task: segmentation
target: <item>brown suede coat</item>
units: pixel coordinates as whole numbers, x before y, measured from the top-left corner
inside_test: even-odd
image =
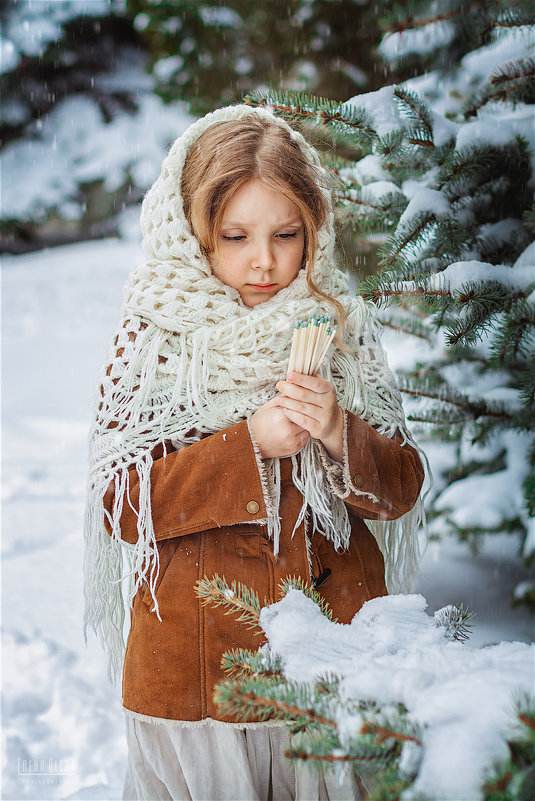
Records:
[[[154,461],[151,474],[153,522],[161,561],[156,592],[162,621],[155,614],[149,587],[144,585],[135,596],[123,670],[123,706],[143,715],[194,722],[206,718],[235,721],[219,714],[212,697],[214,684],[225,678],[220,666],[222,652],[238,647],[255,650],[266,640],[218,608],[201,605],[193,590],[198,578],[217,574],[242,583],[258,592],[260,599],[277,599],[276,589],[280,580],[289,575],[310,579],[303,524],[290,536],[301,507],[301,495],[291,481],[291,459],[281,459],[281,529],[279,558],[274,557],[266,526],[259,522],[268,518],[257,458],[246,420]],[[350,477],[352,489],[344,500],[350,514],[352,533],[349,551],[338,553],[322,535],[312,534],[312,568],[316,577],[330,567],[331,575],[319,590],[340,622],[348,623],[367,599],[386,594],[383,557],[363,519],[394,519],[409,511],[416,501],[423,481],[423,469],[416,450],[384,436],[351,413],[346,412],[347,436],[346,478]],[[121,522],[122,539],[133,544],[137,538],[136,513],[125,502]],[[137,471],[130,470],[130,498],[136,509],[138,486]],[[376,504],[357,491],[371,492],[380,502]],[[108,512],[112,509],[113,495],[111,488],[106,497]]]

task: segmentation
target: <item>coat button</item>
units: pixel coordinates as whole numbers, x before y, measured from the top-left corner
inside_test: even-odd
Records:
[[[246,507],[248,512],[251,514],[256,514],[259,510],[260,507],[257,501],[252,500],[248,502]]]
[[[364,486],[364,477],[360,474],[356,474],[353,478],[353,482],[356,487],[361,488]]]

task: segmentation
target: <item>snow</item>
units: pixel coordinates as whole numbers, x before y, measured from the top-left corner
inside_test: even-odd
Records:
[[[507,242],[511,240],[516,236],[522,237],[524,229],[520,220],[511,218],[505,218],[495,223],[491,223],[479,226],[479,239],[493,238],[491,239],[499,244]]]
[[[10,71],[25,56],[37,56],[43,54],[48,46],[62,36],[62,25],[73,19],[84,16],[107,16],[110,12],[110,0],[64,0],[60,3],[52,0],[39,0],[39,2],[27,2],[13,5],[4,22],[0,63],[0,72]],[[4,53],[10,57],[4,61]],[[120,10],[119,3],[113,3]]]
[[[356,95],[347,101],[347,105],[363,109],[368,112],[373,122],[373,127],[380,138],[390,133],[394,130],[398,130],[404,128],[404,122],[395,101],[394,92],[394,86],[386,86],[376,91]]]
[[[508,510],[505,518],[524,517],[523,509],[524,505],[522,486],[530,471],[528,457],[528,452],[532,439],[529,435],[513,432],[501,434],[500,441],[507,451],[508,468],[484,475],[473,475],[450,484],[435,503],[437,510],[448,510],[448,517],[460,528],[473,527],[492,530],[500,527],[504,519],[504,510]]]
[[[2,36],[0,36],[0,73],[4,72],[8,72],[15,68],[19,60],[15,46],[12,41],[8,40]]]
[[[513,265],[515,269],[532,268],[532,277],[535,281],[535,241],[529,245],[517,259],[514,265]]]
[[[448,142],[456,136],[456,134],[459,129],[459,124],[450,120],[435,110],[432,110],[432,120],[433,140],[436,146],[440,147]]]
[[[475,260],[454,262],[441,272],[430,277],[429,285],[432,289],[447,288],[458,293],[469,282],[480,282],[497,281],[510,288],[523,290],[535,281],[534,263],[517,263],[512,267],[505,265],[496,265]]]
[[[357,161],[355,165],[350,168],[344,168],[340,171],[342,176],[347,176],[354,179],[361,186],[380,181],[391,182],[391,177],[389,173],[382,165],[381,157],[376,154],[370,154]]]
[[[199,8],[199,14],[204,25],[208,27],[226,27],[240,29],[243,25],[243,21],[240,15],[233,9],[216,5],[201,5]]]
[[[427,54],[438,48],[446,48],[453,38],[454,32],[453,26],[448,21],[437,21],[422,28],[415,28],[404,31],[387,34],[381,42],[378,49],[385,59],[389,61],[395,61],[411,53],[420,54]]]
[[[4,257],[2,268],[2,412],[3,434],[2,485],[2,550],[3,648],[2,652],[4,760],[2,799],[86,798],[107,800],[121,797],[126,752],[119,690],[106,682],[106,659],[95,639],[85,646],[82,633],[82,528],[86,480],[86,442],[97,377],[116,321],[126,275],[143,257],[138,241],[107,240],[42,251],[22,257]],[[22,760],[67,760],[69,767],[48,777],[22,775]]]
[[[510,29],[504,28],[495,30],[493,34],[495,41],[488,45],[466,54],[461,61],[463,71],[474,79],[484,80],[495,71],[498,65],[508,61],[531,56],[534,42],[534,35],[532,26],[526,26]]]
[[[153,64],[153,71],[159,81],[166,82],[164,81],[169,81],[175,71],[181,69],[184,63],[182,56],[176,54],[172,56],[160,59]]]
[[[382,197],[391,193],[397,194],[401,193],[399,187],[391,181],[380,180],[369,183],[365,186],[365,190],[362,194],[363,198],[367,198],[374,202],[380,200]]]
[[[533,686],[533,665],[535,646],[516,642],[504,642],[484,648],[477,648],[449,639],[443,627],[425,612],[428,602],[419,594],[382,597],[368,601],[348,625],[333,623],[322,615],[318,607],[300,591],[292,589],[281,601],[261,610],[260,621],[272,652],[281,657],[285,676],[297,682],[312,682],[325,674],[341,676],[339,696],[341,701],[334,714],[342,745],[349,743],[362,724],[362,714],[349,711],[349,703],[373,698],[387,707],[400,702],[407,708],[409,719],[421,727],[422,756],[417,777],[412,788],[403,794],[404,799],[417,798],[419,793],[441,801],[475,801],[480,798],[485,769],[495,760],[504,760],[508,754],[506,738],[511,726],[513,703],[519,692],[531,693]]]
[[[86,475],[86,441],[97,377],[118,317],[123,283],[129,271],[144,259],[140,246],[139,207],[123,215],[124,241],[109,239],[44,250],[30,255],[4,257],[2,266],[3,382],[2,546],[4,729],[3,799],[120,799],[127,757],[119,687],[112,688],[106,681],[106,661],[96,640],[91,635],[87,647],[82,637],[82,529]],[[508,598],[516,584],[529,578],[511,554],[510,535],[486,541],[479,559],[470,558],[466,546],[454,539],[430,543],[416,589],[426,595],[432,610],[451,602],[467,604],[477,612],[472,641],[481,645],[505,639],[532,640],[534,624],[526,610],[509,608]],[[19,774],[19,759],[67,760],[68,769],[48,784]],[[454,447],[437,443],[427,448],[436,474],[440,465],[455,465]],[[409,349],[387,329],[384,340],[393,364]]]
[[[433,214],[439,220],[447,218],[450,212],[450,205],[448,199],[441,191],[427,188],[420,188],[410,201],[407,207],[399,220],[397,228],[397,233],[405,230],[413,219],[423,214]]]
[[[490,125],[488,119],[483,119],[465,123],[459,130],[456,140],[456,149],[459,150],[464,147],[468,147],[472,145],[479,147],[483,143],[491,145],[495,147],[502,147],[508,145],[515,136],[515,131],[510,128],[507,124],[507,120],[502,117],[496,117],[495,124]]]
[[[495,41],[474,51],[467,53],[461,60],[460,66],[449,74],[444,75],[434,70],[407,80],[402,85],[431,101],[434,110],[443,118],[448,114],[458,113],[466,98],[470,97],[475,88],[489,77],[498,65],[513,59],[530,57],[533,46],[533,30],[527,27],[510,30],[503,28],[493,32]],[[509,103],[498,102],[496,109],[499,116],[504,115],[504,109],[511,108]],[[485,114],[491,110],[492,105],[485,107]]]

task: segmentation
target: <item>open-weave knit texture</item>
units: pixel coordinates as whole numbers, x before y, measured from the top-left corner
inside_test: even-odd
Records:
[[[159,615],[155,589],[158,572],[158,554],[151,517],[150,488],[153,449],[159,444],[180,448],[251,416],[260,406],[276,394],[275,383],[286,375],[294,321],[318,313],[332,315],[333,307],[310,294],[303,268],[289,286],[255,308],[246,307],[237,291],[215,278],[184,215],[180,190],[182,169],[189,147],[208,126],[250,115],[262,116],[289,130],[321,180],[322,170],[317,153],[300,135],[266,109],[235,106],[213,112],[191,126],[172,146],[163,162],[161,174],[143,200],[141,218],[144,248],[150,259],[133,270],[125,286],[120,327],[112,340],[97,399],[96,415],[90,438],[90,477],[86,521],[85,586],[86,606],[84,630],[92,626],[109,652],[109,677],[118,676],[124,652],[123,625],[126,611],[141,583],[148,582]],[[345,276],[333,265],[333,216],[331,211],[319,234],[313,277],[319,288],[342,303],[347,315],[341,339],[353,352],[332,346],[319,374],[333,382],[341,406],[357,414],[387,437],[401,431],[405,442],[413,443],[405,423],[401,399],[377,337],[379,325],[362,299],[349,297]],[[301,517],[342,550],[349,544],[350,524],[341,492],[335,493],[324,468],[325,450],[311,439],[293,460],[293,481],[304,497]],[[373,529],[385,557],[388,590],[411,589],[418,565],[418,530],[424,514],[421,499],[410,513],[396,521],[375,523]],[[140,483],[137,544],[129,546],[120,539],[120,520],[123,504],[130,502],[128,490],[130,469],[137,469]],[[268,532],[278,553],[279,459],[266,460]],[[112,515],[104,509],[103,497],[112,482],[116,490]],[[363,496],[368,493],[353,486],[345,488]],[[104,527],[106,515],[111,527],[111,536]]]

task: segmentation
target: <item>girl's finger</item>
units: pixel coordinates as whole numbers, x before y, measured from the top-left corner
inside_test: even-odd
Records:
[[[283,409],[284,413],[291,421],[296,423],[306,430],[313,437],[317,426],[317,422],[311,418],[299,412],[294,411],[290,409]]]
[[[309,403],[310,404],[318,406],[322,406],[328,399],[328,393],[319,394],[293,383],[285,381],[280,381],[276,384],[276,388],[282,396]]]
[[[334,389],[333,385],[328,380],[316,375],[309,375],[293,372],[287,374],[287,383],[300,386],[313,392],[322,394]]]
[[[321,423],[322,414],[317,413],[321,411],[321,407],[291,398],[282,395],[279,400],[279,406],[284,410],[290,410],[301,414],[316,423]]]

